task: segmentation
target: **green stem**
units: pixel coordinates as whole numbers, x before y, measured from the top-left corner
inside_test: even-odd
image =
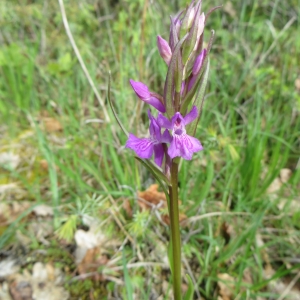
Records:
[[[172,243],[173,275],[173,282],[174,300],[182,300],[181,293],[181,243],[179,225],[179,219],[178,196],[178,164],[173,160],[171,170],[171,182],[172,186],[169,188],[170,198],[170,215],[171,237]]]

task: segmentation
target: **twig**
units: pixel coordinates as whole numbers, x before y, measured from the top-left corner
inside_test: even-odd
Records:
[[[101,271],[90,272],[76,276],[75,276],[67,282],[69,283],[73,282],[77,280],[83,280],[90,277],[100,274],[106,279],[112,281],[116,282],[117,284],[121,284],[125,283],[121,280],[115,277],[106,274],[106,272],[117,271],[121,271],[125,267],[121,266],[117,266],[115,267],[105,268]],[[126,267],[128,269],[132,268],[149,267],[159,267],[168,268],[169,266],[165,264],[161,263],[149,262],[141,262],[137,263],[127,264]]]
[[[112,281],[119,285],[123,285],[125,283],[122,280],[115,277],[104,274],[101,274],[101,272],[95,271],[96,272],[92,272],[78,275],[79,276],[75,276],[67,282],[68,284],[78,280],[84,280],[86,279],[97,275],[100,274],[103,276],[104,280],[107,280]]]
[[[96,87],[89,73],[81,56],[79,49],[78,49],[70,29],[66,14],[64,5],[63,0],[58,0],[58,1],[60,8],[63,22],[65,29],[66,32],[72,47],[78,60],[85,75],[89,83],[92,88],[95,95],[99,103],[103,110],[104,115],[107,122],[110,122],[110,120],[108,112],[103,101],[100,96]]]
[[[134,268],[147,267],[156,267],[169,268],[169,265],[165,264],[165,263],[147,262],[137,262],[139,263],[135,263],[127,264],[126,267],[128,269]],[[104,267],[103,271],[104,275],[106,272],[112,271],[116,271],[123,270],[124,267],[122,266],[115,266],[117,267],[112,267],[105,269]]]
[[[217,216],[230,215],[245,215],[249,216],[253,215],[251,213],[241,212],[213,212],[209,213],[193,217],[190,218],[185,221],[183,221],[183,223],[187,222],[189,223],[197,221],[203,219]]]

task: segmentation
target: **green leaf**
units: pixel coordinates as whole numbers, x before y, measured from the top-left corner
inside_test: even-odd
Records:
[[[123,270],[125,285],[127,293],[128,300],[133,300],[133,289],[132,284],[127,267],[126,257],[125,256],[124,250],[123,248],[122,255]]]
[[[183,300],[193,300],[194,290],[194,285],[192,281],[190,276],[187,273],[186,276],[188,280],[188,289],[186,293],[183,298]]]
[[[140,158],[135,156],[135,158],[141,162],[152,174],[157,176],[161,180],[167,184],[169,186],[171,186],[171,182],[170,181],[167,177],[153,162],[148,160],[144,160]]]
[[[170,235],[170,241],[168,247],[168,256],[171,272],[173,274],[174,267],[173,266],[173,257],[172,244],[171,233]]]
[[[127,137],[129,136],[128,132],[127,131],[117,115],[117,114],[112,104],[111,97],[111,73],[109,70],[109,76],[108,89],[108,93],[107,97],[111,108],[115,118],[119,125],[122,130]]]
[[[56,232],[58,236],[60,239],[64,239],[70,242],[73,239],[76,228],[77,222],[77,215],[70,215],[67,220]]]

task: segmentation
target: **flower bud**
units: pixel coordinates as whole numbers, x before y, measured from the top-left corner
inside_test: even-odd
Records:
[[[165,107],[161,100],[163,99],[162,97],[150,92],[147,86],[141,82],[137,82],[131,79],[130,78],[130,83],[132,87],[139,99],[145,102],[154,107],[159,111],[163,113],[166,111],[165,108]]]
[[[161,36],[157,36],[157,44],[160,55],[163,58],[167,65],[169,65],[172,55],[171,49],[167,41],[162,38]]]
[[[147,86],[141,82],[137,82],[131,79],[130,78],[130,83],[137,96],[142,100],[144,101],[150,98],[151,96],[150,92]]]
[[[193,7],[188,17],[188,21],[187,26],[188,24],[188,29],[191,28],[195,15],[195,7]]]
[[[181,23],[181,20],[179,19],[180,15],[180,14],[174,17],[171,17],[170,32],[169,41],[169,45],[171,49],[172,54],[175,48],[175,47],[179,40],[179,35]]]
[[[197,76],[193,75],[192,76],[189,82],[188,87],[188,91],[190,91],[194,85],[197,79]]]
[[[205,16],[203,12],[200,16],[197,28],[197,36],[195,45],[193,50],[196,50],[198,46],[200,38],[203,33],[205,24]]]
[[[188,32],[192,25],[194,21],[196,12],[196,9],[194,5],[194,1],[192,1],[192,2],[187,8],[185,12],[185,16],[183,17],[181,26],[180,31],[180,38],[181,38]]]
[[[207,51],[206,49],[203,49],[199,55],[197,57],[194,63],[193,70],[192,68],[192,73],[193,75],[197,75],[199,72],[203,64],[203,62],[205,58]]]

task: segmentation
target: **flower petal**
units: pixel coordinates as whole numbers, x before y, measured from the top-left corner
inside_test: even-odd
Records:
[[[141,82],[137,82],[131,79],[130,78],[130,83],[137,96],[142,100],[144,101],[150,99],[150,96],[151,98],[150,92],[147,86]]]
[[[174,136],[172,141],[168,149],[168,153],[171,159],[173,159],[175,157],[180,157],[181,155],[181,143],[177,136]]]
[[[159,125],[164,128],[171,129],[172,129],[172,124],[166,117],[161,114],[159,114],[157,120]]]
[[[147,86],[141,82],[137,82],[131,79],[130,78],[130,83],[132,87],[136,94],[139,98],[141,100],[156,108],[158,110],[163,113],[166,111],[165,107],[159,99],[152,95]]]
[[[144,158],[149,159],[153,154],[153,142],[151,139],[145,138],[141,139],[130,133],[129,132],[129,137],[126,143],[125,147],[128,148],[132,149],[140,158]]]
[[[179,136],[175,135],[173,138],[173,141],[172,141],[168,150],[168,153],[172,159],[178,156],[183,158],[187,160],[191,160],[194,152],[197,152],[203,150],[203,148],[199,140],[193,137],[186,134],[184,134]]]
[[[184,120],[181,114],[179,113],[181,112],[176,112],[172,118],[171,120],[172,128],[173,129],[175,122],[179,120],[180,122],[180,123]]]
[[[185,135],[185,137],[182,144],[183,144],[183,153],[182,157],[187,160],[191,160],[194,152],[197,152],[203,150],[203,148],[199,140],[191,136],[187,135]]]
[[[163,134],[160,141],[163,143],[171,143],[172,141],[172,137],[169,132],[168,129],[166,129]]]
[[[198,111],[196,106],[193,106],[190,112],[183,118],[184,120],[185,125],[189,124],[190,123],[195,120],[198,116]]]
[[[163,160],[164,154],[164,150],[162,144],[156,144],[158,145],[154,145],[154,162],[160,167],[161,167]]]
[[[151,138],[159,142],[161,139],[161,129],[157,121],[151,113],[149,109],[148,111],[148,115],[150,122],[149,130]]]
[[[151,96],[150,99],[144,100],[145,102],[154,107],[159,111],[163,113],[167,112],[166,111],[165,107],[161,102],[160,100],[155,97]]]

